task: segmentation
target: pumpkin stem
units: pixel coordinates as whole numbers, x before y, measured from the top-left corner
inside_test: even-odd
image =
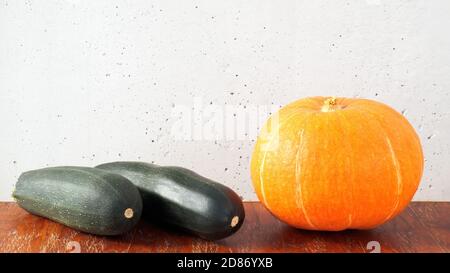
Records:
[[[336,97],[332,96],[334,97],[327,98],[324,102],[324,104],[321,109],[322,112],[326,112],[333,111],[336,105]]]

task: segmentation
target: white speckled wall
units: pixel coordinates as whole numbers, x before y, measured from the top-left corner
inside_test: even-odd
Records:
[[[372,98],[386,103],[403,112],[421,135],[426,159],[426,170],[415,200],[450,200],[450,34],[450,1],[386,1],[382,0],[352,1],[263,1],[259,0],[233,1],[38,1],[0,0],[0,200],[9,200],[15,181],[22,171],[52,165],[92,165],[113,160],[137,160],[184,166],[231,186],[247,200],[256,200],[249,177],[249,157],[255,136],[251,132],[241,137],[184,140],[177,137],[173,128],[178,119],[175,109],[180,106],[202,113],[210,105],[226,109],[225,105],[247,109],[260,106],[281,105],[305,96],[329,95]],[[208,122],[205,117],[193,124]],[[251,124],[261,124],[261,119]]]

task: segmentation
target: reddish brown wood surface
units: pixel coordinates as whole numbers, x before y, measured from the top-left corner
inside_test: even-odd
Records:
[[[216,242],[210,242],[188,235],[164,229],[142,221],[138,227],[127,234],[119,237],[107,237],[95,236],[81,233],[43,218],[31,215],[20,208],[14,203],[0,203],[0,252],[155,252],[371,252],[367,248],[368,242],[377,241],[381,247],[381,252],[450,252],[450,203],[417,202],[411,204],[402,214],[379,228],[367,231],[317,232],[293,229],[275,219],[260,203],[245,203],[246,215],[246,221],[240,230],[232,236]]]

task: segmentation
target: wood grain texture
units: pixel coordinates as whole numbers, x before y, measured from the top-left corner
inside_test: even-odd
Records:
[[[419,202],[411,203],[403,213],[391,221],[376,229],[364,231],[351,230],[342,232],[321,232],[300,230],[292,228],[277,220],[259,203],[247,202],[245,206],[246,212],[246,221],[240,230],[232,236],[222,240],[214,242],[206,241],[180,232],[157,226],[142,221],[134,230],[122,236],[114,237],[104,237],[85,234],[71,229],[40,217],[34,216],[21,209],[14,203],[0,203],[0,252],[159,252],[250,252],[254,253],[269,252],[371,252],[367,248],[367,244],[372,241],[380,242],[381,252],[450,252],[450,203]]]

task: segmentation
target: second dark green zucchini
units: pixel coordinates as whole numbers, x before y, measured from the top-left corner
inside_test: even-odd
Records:
[[[112,162],[95,167],[124,176],[137,186],[143,199],[143,217],[155,221],[161,221],[188,231],[205,239],[214,240],[226,237],[237,231],[241,226],[244,220],[245,214],[241,199],[233,190],[187,169],[179,167],[166,167],[140,162]]]

